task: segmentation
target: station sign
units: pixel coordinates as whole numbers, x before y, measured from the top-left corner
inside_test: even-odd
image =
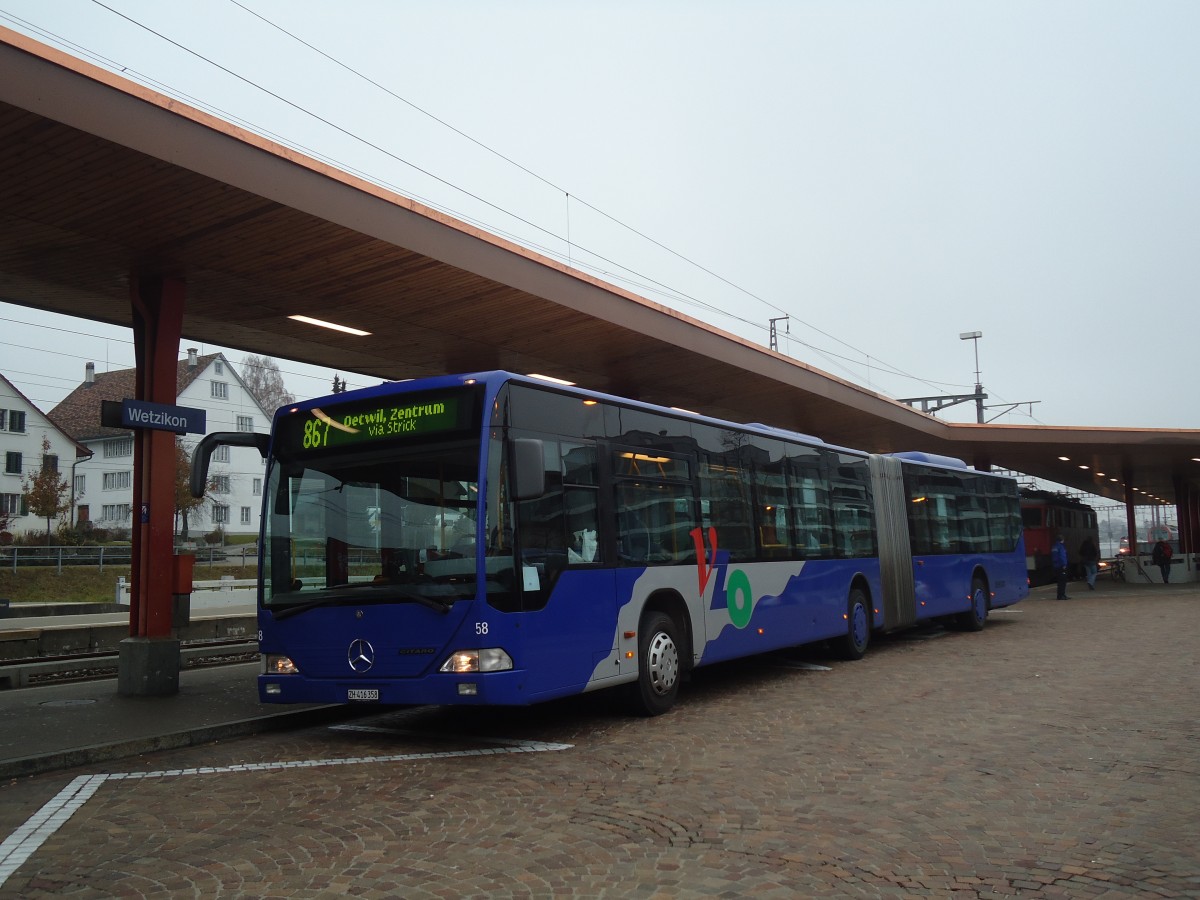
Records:
[[[138,428],[169,431],[178,434],[191,433],[202,434],[206,432],[206,410],[130,399],[119,401],[102,401],[101,424],[111,427]]]

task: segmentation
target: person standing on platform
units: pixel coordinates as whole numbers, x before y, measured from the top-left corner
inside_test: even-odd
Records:
[[[1056,541],[1051,550],[1051,560],[1057,583],[1057,594],[1056,599],[1061,600],[1070,599],[1066,593],[1069,567],[1068,552],[1062,535],[1057,535]]]
[[[1080,558],[1085,572],[1086,580],[1089,590],[1095,590],[1095,583],[1098,572],[1099,552],[1095,543],[1090,536],[1085,538],[1080,548]]]
[[[1169,543],[1160,539],[1155,545],[1152,551],[1152,563],[1158,566],[1162,575],[1162,580],[1164,584],[1169,583],[1170,566],[1173,553]]]

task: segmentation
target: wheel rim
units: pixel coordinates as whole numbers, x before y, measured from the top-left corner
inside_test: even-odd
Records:
[[[865,647],[869,632],[866,608],[860,603],[856,603],[852,611],[851,618],[851,637],[856,647],[860,648]]]
[[[665,695],[672,690],[679,676],[679,657],[678,650],[670,635],[659,631],[652,637],[647,650],[647,670],[651,687],[656,694]]]
[[[987,592],[981,587],[977,587],[974,596],[974,613],[977,621],[982,622],[986,619],[987,613]]]

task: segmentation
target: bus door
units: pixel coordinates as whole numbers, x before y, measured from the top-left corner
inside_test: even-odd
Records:
[[[704,616],[697,592],[696,543],[692,533],[697,527],[694,481],[695,458],[650,447],[637,447],[610,443],[605,445],[611,521],[615,524],[609,550],[616,563],[615,575],[618,607],[635,602],[638,608],[621,609],[619,617],[623,630],[637,629],[641,603],[652,590],[665,589],[690,599],[692,624],[702,641]],[[622,660],[622,673],[636,671],[636,658]],[[650,568],[654,568],[653,578],[646,577]]]
[[[914,625],[916,618],[916,603],[908,522],[908,502],[903,477],[901,460],[892,457],[873,455],[868,459],[876,508],[876,519],[879,544],[880,570],[884,611],[884,628],[889,631]]]

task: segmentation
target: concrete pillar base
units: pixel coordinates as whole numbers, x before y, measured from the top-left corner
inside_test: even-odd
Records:
[[[185,594],[172,594],[172,628],[177,629],[187,627],[190,623],[190,605],[191,593]]]
[[[178,694],[180,662],[180,640],[173,638],[156,638],[130,637],[121,641],[119,646],[118,693],[123,696],[165,696]]]

